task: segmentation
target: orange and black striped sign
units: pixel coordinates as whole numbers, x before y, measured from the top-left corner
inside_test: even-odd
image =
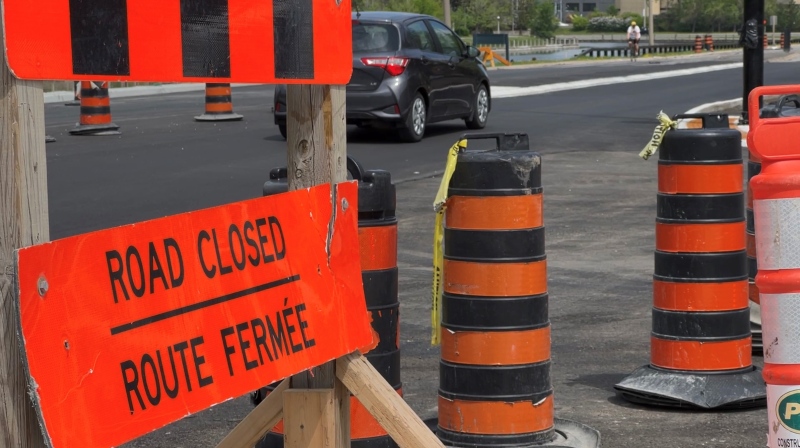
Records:
[[[347,84],[352,68],[351,9],[349,0],[272,0],[261,2],[242,0],[183,0],[167,3],[156,0],[38,0],[4,0],[4,23],[8,64],[15,76],[22,79],[51,79],[80,80],[88,78],[107,81],[222,82]]]

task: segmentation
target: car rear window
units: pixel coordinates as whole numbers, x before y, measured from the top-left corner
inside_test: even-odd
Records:
[[[352,30],[353,52],[356,53],[379,52],[393,52],[399,50],[399,34],[397,28],[389,24],[374,24],[357,22],[353,22]]]

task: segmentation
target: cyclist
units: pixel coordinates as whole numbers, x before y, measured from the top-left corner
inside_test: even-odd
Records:
[[[633,20],[627,30],[628,45],[629,49],[632,45],[634,47],[634,51],[633,55],[638,56],[639,48],[639,43],[641,35],[641,30]]]

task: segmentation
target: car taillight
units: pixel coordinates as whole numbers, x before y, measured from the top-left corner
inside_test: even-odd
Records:
[[[391,76],[397,76],[403,73],[409,61],[408,58],[395,57],[383,58],[371,58],[367,57],[361,59],[362,63],[367,66],[383,68]]]
[[[275,110],[276,112],[280,112],[281,110],[281,103],[275,103]]]

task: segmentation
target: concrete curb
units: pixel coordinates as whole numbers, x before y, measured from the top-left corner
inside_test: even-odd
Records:
[[[167,84],[152,86],[138,86],[109,89],[109,94],[110,98],[119,98],[144,96],[201,91],[205,91],[205,83],[178,83],[174,84]],[[44,93],[44,104],[73,101],[75,95],[70,91],[55,91]],[[237,84],[231,84],[231,87],[247,86],[256,84],[239,83]]]

